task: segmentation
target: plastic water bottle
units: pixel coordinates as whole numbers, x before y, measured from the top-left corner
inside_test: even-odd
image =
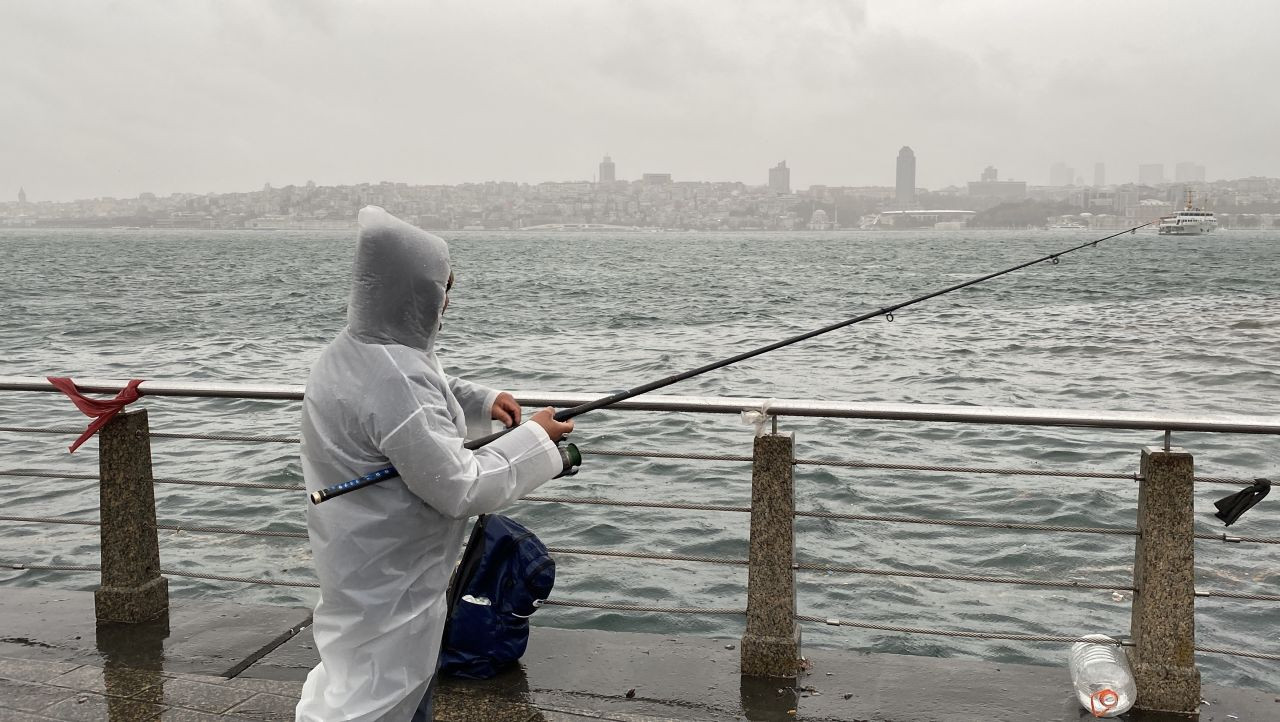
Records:
[[[1115,717],[1128,711],[1135,701],[1136,688],[1125,652],[1108,636],[1096,634],[1083,637],[1098,642],[1078,642],[1072,645],[1070,655],[1070,669],[1073,685],[1081,705],[1096,717]]]

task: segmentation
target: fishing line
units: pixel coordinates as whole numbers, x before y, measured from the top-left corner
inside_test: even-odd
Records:
[[[1158,222],[1154,220],[1113,234],[967,281],[919,296],[751,350],[579,405],[556,412],[553,418],[562,422],[591,411],[601,409],[642,394],[751,358],[873,318],[882,316],[891,322],[895,311],[1047,261],[1056,265],[1062,256],[1129,233]],[[311,501],[316,504],[399,475],[393,467],[388,467],[310,494]],[[574,473],[581,460],[580,453],[572,443],[561,450],[565,463],[565,474]],[[472,450],[482,447],[508,433],[510,428],[464,443],[465,448]]]

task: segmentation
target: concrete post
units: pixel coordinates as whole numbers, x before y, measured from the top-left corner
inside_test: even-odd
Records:
[[[795,679],[800,652],[800,633],[794,619],[796,609],[794,567],[794,440],[791,435],[774,433],[755,437],[752,485],[752,502],[747,603],[747,627],[741,642],[741,675]]]
[[[159,574],[159,558],[147,411],[143,409],[118,414],[99,431],[100,453],[101,585],[95,592],[96,618],[102,622],[143,622],[159,617],[168,611],[167,580]]]
[[[1185,449],[1146,447],[1141,452],[1138,510],[1138,536],[1134,569],[1134,585],[1137,589],[1132,607],[1131,634],[1135,646],[1128,652],[1137,687],[1136,708],[1181,713],[1197,713],[1200,702],[1200,674],[1194,659],[1195,631],[1194,611],[1193,458]]]

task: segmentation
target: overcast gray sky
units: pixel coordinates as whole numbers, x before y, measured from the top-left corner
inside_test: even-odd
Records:
[[[1050,163],[1063,160],[1090,183],[1094,162],[1106,162],[1109,182],[1135,181],[1137,163],[1199,161],[1211,179],[1280,174],[1280,2],[1265,0],[1190,1],[834,0],[395,2],[237,0],[76,2],[3,0],[0,17],[0,199],[11,200],[22,185],[33,201],[178,192],[227,192],[306,183],[590,180],[603,154],[613,155],[620,178],[635,179],[643,172],[671,172],[677,180],[736,180],[763,184],[768,167],[786,158],[794,186],[892,184],[896,151],[909,144],[918,155],[918,186],[937,188],[974,179],[990,163],[1005,177],[1047,184]]]

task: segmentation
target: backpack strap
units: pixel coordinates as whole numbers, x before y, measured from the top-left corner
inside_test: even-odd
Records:
[[[452,573],[447,593],[447,602],[446,623],[443,638],[448,639],[454,610],[459,602],[481,562],[484,555],[485,526],[489,515],[480,515],[473,526],[462,557]]]

